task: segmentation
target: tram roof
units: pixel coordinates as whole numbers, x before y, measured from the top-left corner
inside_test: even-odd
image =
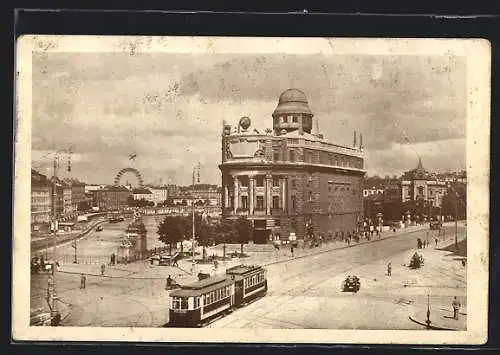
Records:
[[[172,291],[170,294],[171,297],[186,297],[202,295],[203,294],[231,284],[235,282],[226,276],[214,276],[195,282],[191,284],[184,285],[179,289]]]
[[[259,271],[262,270],[262,266],[249,265],[251,266],[243,265],[239,265],[227,269],[226,272],[228,274],[244,275],[255,271]]]

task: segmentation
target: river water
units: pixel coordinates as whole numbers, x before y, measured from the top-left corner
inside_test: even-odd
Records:
[[[89,262],[93,259],[94,261],[108,259],[112,253],[116,254],[122,238],[125,236],[125,231],[131,219],[116,223],[111,223],[107,222],[102,224],[103,230],[98,232],[94,229],[84,238],[77,241],[77,257],[80,262]],[[144,216],[143,219],[147,232],[147,248],[150,249],[158,247],[163,247],[166,245],[158,240],[157,227],[161,220],[157,217],[151,216]],[[68,243],[57,247],[57,259],[63,262],[67,262],[74,259],[75,249]],[[47,258],[52,254],[49,250],[46,254]]]

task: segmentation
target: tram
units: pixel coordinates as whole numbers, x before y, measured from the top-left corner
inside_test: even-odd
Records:
[[[266,270],[260,266],[250,266],[241,265],[226,269],[226,274],[209,277],[188,285],[181,286],[181,288],[171,292],[169,298],[169,327],[198,327],[206,325],[211,321],[232,312],[236,308],[242,307],[255,300],[264,296],[267,292],[267,285]]]

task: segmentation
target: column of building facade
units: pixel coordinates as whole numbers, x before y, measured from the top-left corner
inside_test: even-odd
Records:
[[[280,178],[281,196],[281,205],[282,211],[286,212],[287,208],[287,198],[286,193],[287,183],[288,177],[286,176]]]
[[[224,186],[224,208],[228,208],[229,204],[229,189],[227,183]]]
[[[249,200],[249,214],[254,214],[254,209],[255,189],[255,176],[251,175],[249,177],[248,200]]]
[[[224,189],[223,194],[224,192],[223,198],[224,196],[224,208],[228,208],[229,206],[229,182],[227,177],[223,177],[222,180],[223,187]],[[222,204],[222,201],[221,202]]]
[[[234,201],[233,205],[234,213],[236,213],[239,203],[239,184],[238,177],[236,176],[233,177],[234,181]]]
[[[272,175],[267,174],[265,178],[265,184],[266,208],[266,214],[269,215],[271,214],[272,192],[271,194],[272,186]]]

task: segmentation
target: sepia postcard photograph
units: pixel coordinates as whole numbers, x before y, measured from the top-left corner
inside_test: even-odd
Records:
[[[60,36],[20,36],[16,48],[16,83],[12,329],[13,340],[38,341],[208,342],[334,344],[485,344],[488,332],[490,103],[490,43],[481,39],[299,38],[216,37]]]

